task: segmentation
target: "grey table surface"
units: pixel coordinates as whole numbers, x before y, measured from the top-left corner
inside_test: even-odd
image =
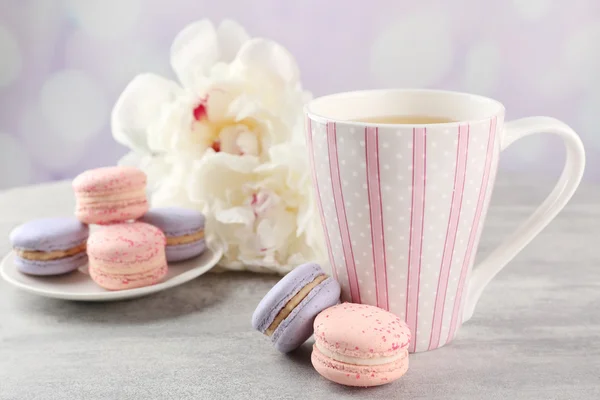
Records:
[[[391,399],[600,399],[600,187],[584,184],[561,215],[496,277],[483,295],[473,318],[462,328],[455,342],[438,350],[412,355],[409,372],[399,381],[379,388],[361,389],[346,388],[323,380],[310,365],[310,341],[291,355],[279,355],[261,335],[251,330],[250,317],[258,301],[279,278],[245,273],[208,274],[176,288],[136,300],[108,303],[81,303],[36,297],[0,281],[0,399],[313,399],[359,398]],[[516,182],[504,176],[496,187],[478,257],[488,252],[540,203],[552,184],[536,180]],[[6,237],[13,226],[35,217],[72,214],[73,202],[67,181],[5,191],[0,194],[0,235]],[[1,255],[9,251],[8,240],[0,240]]]

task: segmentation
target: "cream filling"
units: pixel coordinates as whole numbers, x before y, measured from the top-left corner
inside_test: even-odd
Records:
[[[384,357],[368,358],[363,358],[347,356],[336,353],[329,350],[320,345],[318,342],[315,342],[315,346],[322,354],[331,359],[348,364],[356,365],[371,366],[375,366],[382,365],[394,362],[406,357],[406,350],[402,351],[396,355]]]
[[[79,204],[84,205],[92,205],[96,203],[104,203],[110,201],[117,201],[132,200],[140,198],[146,199],[146,193],[144,189],[139,189],[135,190],[129,191],[122,193],[117,192],[113,194],[108,194],[94,193],[87,195],[78,194],[78,200]]]
[[[179,245],[186,244],[198,241],[204,238],[204,231],[199,231],[194,233],[186,235],[174,237],[167,237],[166,240],[166,244],[170,246],[175,245]]]
[[[300,303],[318,284],[327,279],[327,275],[319,275],[311,282],[305,286],[294,296],[293,296],[279,312],[272,323],[270,325],[265,332],[266,336],[271,336],[283,320],[288,317],[291,313]]]
[[[39,261],[46,261],[70,257],[79,253],[86,251],[86,241],[77,246],[70,249],[64,250],[59,250],[48,252],[29,250],[19,249],[15,249],[15,251],[19,257],[30,260]]]
[[[137,274],[145,274],[153,271],[167,264],[164,257],[157,257],[154,259],[142,262],[135,262],[113,263],[100,260],[90,255],[89,268],[94,270],[99,274],[115,277],[124,277]]]

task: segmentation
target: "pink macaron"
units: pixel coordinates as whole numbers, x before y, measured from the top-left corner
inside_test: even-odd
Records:
[[[324,377],[341,385],[366,387],[386,384],[398,379],[408,371],[408,347],[411,336],[408,326],[402,320],[393,314],[375,306],[347,303],[343,303],[320,312],[314,322],[314,335],[315,341],[311,358],[313,366]]]
[[[92,233],[87,241],[87,249],[89,260],[89,273],[93,280],[102,287],[109,290],[122,290],[152,285],[158,283],[166,274],[168,270],[165,252],[166,239],[164,234],[157,228],[146,223],[134,222],[106,226]]]
[[[147,178],[145,173],[133,167],[115,166],[89,170],[76,177],[73,182],[73,187],[76,197],[76,215],[81,222],[95,224],[107,224],[137,219],[147,211],[149,207],[145,190]]]

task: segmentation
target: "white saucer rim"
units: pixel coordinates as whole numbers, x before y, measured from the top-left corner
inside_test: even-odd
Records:
[[[95,293],[77,293],[44,289],[43,290],[14,279],[6,270],[15,267],[10,264],[15,256],[15,252],[11,250],[0,262],[0,276],[8,283],[20,289],[33,294],[44,297],[76,301],[106,301],[123,300],[140,297],[166,290],[190,281],[206,273],[216,266],[220,260],[223,254],[223,247],[213,242],[206,250],[212,253],[209,259],[202,265],[191,269],[173,277],[167,280],[154,285],[138,288],[116,291],[110,291]]]

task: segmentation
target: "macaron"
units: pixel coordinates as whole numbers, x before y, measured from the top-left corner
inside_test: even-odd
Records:
[[[204,231],[205,225],[205,216],[197,210],[178,207],[166,207],[162,208],[153,208],[138,220],[150,224],[160,229],[166,236],[166,256],[168,262],[176,262],[192,258],[201,254],[206,248],[206,244]]]
[[[90,228],[73,217],[65,218],[46,218],[31,221],[17,227],[10,234],[10,241],[16,254],[15,264],[21,272],[32,275],[57,275],[67,273],[77,269],[87,263],[88,259],[86,252],[86,243]]]
[[[309,263],[298,266],[281,279],[266,295],[259,303],[252,317],[252,327],[269,337],[276,349],[284,353],[289,352],[301,346],[313,333],[313,323],[315,318],[321,311],[339,303],[341,289],[337,281],[326,275],[319,265],[314,263]]]
[[[107,224],[137,219],[145,213],[149,208],[145,189],[147,180],[146,174],[138,168],[122,166],[113,166],[89,170],[76,177],[72,183],[76,198],[76,209],[75,214],[79,220],[85,223],[102,224]]]
[[[382,385],[398,379],[405,374],[408,368],[408,347],[411,337],[411,333],[405,322],[394,314],[374,306],[348,303],[342,303],[326,310],[318,315],[314,322],[314,343],[311,359],[314,368],[324,377],[332,381],[343,385],[364,387]]]
[[[91,278],[100,286],[109,290],[121,290],[147,286],[158,283],[167,274],[168,268],[165,253],[166,238],[158,228],[148,224],[138,222],[107,225],[92,233],[88,239],[89,271]]]

